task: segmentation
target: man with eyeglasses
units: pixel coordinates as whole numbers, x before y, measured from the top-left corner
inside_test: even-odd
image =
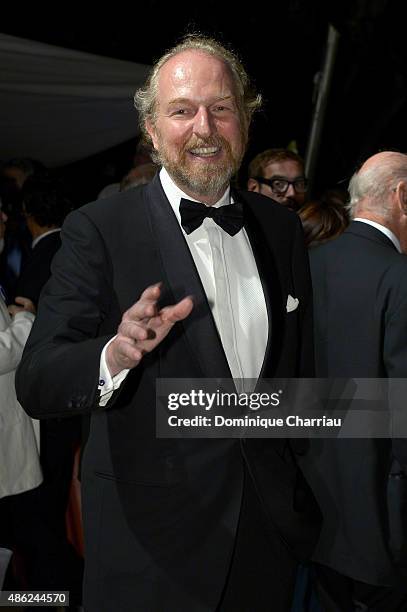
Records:
[[[249,166],[248,173],[249,177],[247,187],[249,191],[254,191],[266,196],[296,211],[305,203],[307,187],[307,180],[304,174],[304,166],[302,158],[297,154],[289,150],[283,149],[267,149],[255,157],[251,162]]]

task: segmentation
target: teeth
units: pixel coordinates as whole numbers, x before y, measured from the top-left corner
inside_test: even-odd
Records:
[[[190,152],[195,155],[204,156],[210,156],[215,154],[219,151],[219,147],[203,147],[199,148],[191,149]]]

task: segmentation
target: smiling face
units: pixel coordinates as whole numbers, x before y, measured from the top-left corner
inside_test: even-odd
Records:
[[[162,163],[178,186],[190,196],[208,204],[213,204],[222,196],[231,178],[240,166],[246,143],[246,136],[241,119],[232,78],[229,69],[223,61],[202,51],[189,50],[180,53],[166,62],[159,72],[156,106],[156,117],[154,122],[147,122],[146,127]]]

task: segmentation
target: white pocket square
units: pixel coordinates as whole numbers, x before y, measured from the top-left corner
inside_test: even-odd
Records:
[[[296,310],[299,304],[299,300],[298,299],[293,297],[289,294],[287,298],[287,302],[286,307],[287,313]]]

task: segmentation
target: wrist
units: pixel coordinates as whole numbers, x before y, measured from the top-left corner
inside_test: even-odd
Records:
[[[112,378],[121,372],[124,368],[118,364],[115,358],[114,353],[114,339],[109,345],[106,350],[106,364],[108,368],[110,374]]]

